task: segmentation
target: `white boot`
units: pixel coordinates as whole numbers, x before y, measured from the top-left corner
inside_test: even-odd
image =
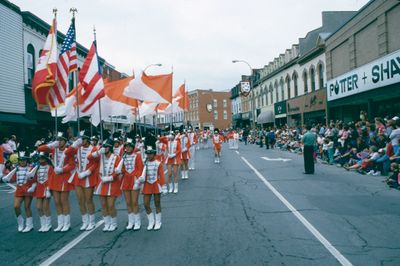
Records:
[[[169,183],[169,193],[173,193],[173,184],[171,183]]]
[[[149,214],[147,214],[148,221],[148,225],[147,229],[148,231],[153,230],[155,221],[154,220],[154,214],[153,212]]]
[[[161,211],[160,213],[156,213],[155,218],[156,222],[155,223],[154,230],[158,230],[160,229],[162,224],[161,219]]]
[[[185,179],[189,179],[189,176],[188,175],[189,171],[185,171]]]
[[[40,216],[40,224],[41,226],[39,230],[37,231],[40,232],[44,232],[44,230],[46,227],[46,216],[42,215],[44,216]]]
[[[173,193],[176,194],[178,193],[178,183],[174,183],[174,189]]]
[[[89,216],[88,214],[84,214],[83,216],[82,214],[82,225],[80,229],[80,231],[85,231],[87,229],[89,222]]]
[[[30,232],[32,229],[33,231],[33,221],[32,217],[27,217],[26,220],[26,226],[24,230],[21,232],[25,233]]]
[[[70,228],[71,224],[70,226],[70,215],[68,214],[69,215],[64,215],[64,224],[62,230],[61,228],[61,232],[67,232]]]
[[[57,219],[58,224],[56,229],[54,229],[54,232],[60,232],[64,225],[64,215],[59,215],[58,214]]]
[[[21,216],[23,215],[19,215],[17,218],[18,228],[18,232],[22,232],[24,229],[24,218]]]
[[[110,216],[106,216],[103,218],[104,222],[104,227],[102,231],[104,232],[108,232],[111,224],[111,218]]]
[[[128,216],[128,224],[126,228],[126,230],[132,230],[133,226],[134,226],[135,220],[134,220],[135,218],[133,213],[129,213]]]
[[[214,163],[218,163],[217,157],[216,158],[215,156]]]
[[[185,171],[183,170],[181,170],[181,179],[185,179]]]
[[[141,222],[140,213],[136,213],[138,214],[134,214],[134,229],[132,230],[136,231],[140,230],[141,226]]]
[[[116,230],[117,228],[117,217],[112,217],[111,219],[111,223],[108,231],[111,232]]]
[[[52,227],[51,220],[51,216],[45,216],[45,226],[43,230],[41,231],[44,232],[48,232],[51,228]]]
[[[86,231],[88,231],[93,230],[96,226],[95,220],[95,216],[96,215],[93,214],[89,215],[89,219],[88,228],[87,226]]]

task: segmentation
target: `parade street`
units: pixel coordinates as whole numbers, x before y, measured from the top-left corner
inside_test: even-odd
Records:
[[[212,149],[199,150],[196,155],[196,170],[190,172],[190,178],[180,182],[180,193],[163,196],[163,225],[160,231],[146,231],[145,213],[141,206],[142,229],[137,232],[125,230],[127,220],[125,203],[122,196],[118,200],[118,231],[103,233],[100,227],[92,231],[81,233],[79,227],[81,222],[75,194],[71,194],[72,218],[72,230],[66,233],[39,233],[35,231],[28,234],[17,233],[12,205],[12,195],[2,183],[0,212],[2,239],[0,246],[2,265],[36,265],[52,263],[56,265],[292,265],[399,265],[400,232],[397,228],[400,214],[400,195],[397,190],[390,189],[382,182],[383,177],[361,175],[349,172],[335,166],[323,166],[317,163],[315,175],[304,175],[302,156],[286,152],[262,149],[257,146],[240,144],[240,151],[230,150],[224,144],[220,164],[214,164]],[[96,198],[96,220],[100,221],[99,203]],[[266,160],[261,157],[286,159],[282,160]],[[39,220],[34,220],[36,230]],[[23,250],[24,256],[19,255]]]

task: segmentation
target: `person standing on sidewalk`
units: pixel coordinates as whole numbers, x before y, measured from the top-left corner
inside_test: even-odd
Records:
[[[314,160],[313,156],[314,150],[314,146],[316,142],[316,138],[315,134],[311,132],[311,127],[310,125],[306,125],[306,129],[307,131],[303,137],[302,142],[304,146],[303,152],[304,160],[304,164],[305,174],[314,174]]]

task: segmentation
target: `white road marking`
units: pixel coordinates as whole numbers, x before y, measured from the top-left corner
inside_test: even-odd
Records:
[[[89,231],[85,231],[72,241],[58,251],[49,258],[40,264],[39,266],[46,266],[50,265],[60,258],[61,257],[67,252],[75,246],[85,238],[91,233],[96,230],[99,226],[101,226],[104,222],[102,219],[101,221],[97,222],[96,226],[93,230]],[[164,173],[165,175],[167,172],[167,170],[165,170]]]
[[[71,249],[75,246],[90,234],[95,231],[98,227],[102,225],[105,222],[102,220],[98,222],[97,222],[96,226],[93,230],[89,231],[86,231],[81,234],[76,238],[61,249],[54,254],[49,258],[40,264],[39,266],[47,266],[52,264],[53,263]]]
[[[291,161],[291,159],[281,158],[274,158],[264,157],[260,157],[263,159],[267,161],[281,161],[286,162]]]
[[[275,195],[296,217],[317,239],[321,243],[339,262],[342,266],[343,265],[349,266],[353,264],[339,252],[320,232],[302,215],[295,209],[293,205],[287,201],[285,197],[273,187],[271,183],[267,181],[265,177],[243,157],[241,155],[241,158],[254,172],[257,176]]]
[[[234,151],[238,154],[240,154],[239,151]]]

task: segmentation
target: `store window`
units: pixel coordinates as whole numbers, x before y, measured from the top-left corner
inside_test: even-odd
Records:
[[[35,72],[35,50],[32,44],[28,44],[27,49],[27,78],[28,78],[27,82],[28,84],[32,84],[33,77]]]
[[[306,71],[305,70],[303,74],[304,90],[304,94],[307,94],[308,92],[308,76]]]
[[[224,110],[224,115],[223,113],[224,119],[225,120],[229,119],[228,118],[228,115],[226,110]]]
[[[273,102],[273,87],[271,82],[269,89],[270,97],[270,103],[272,106]]]
[[[275,97],[276,95],[275,100],[274,102],[278,102],[279,100],[278,86],[278,82],[276,80],[275,83],[275,93],[276,94]]]
[[[216,108],[218,104],[218,103],[217,99],[215,99],[213,100],[214,108]]]
[[[321,62],[318,66],[318,71],[319,85],[319,89],[323,89],[324,87],[324,67],[322,63]]]
[[[284,82],[282,77],[280,81],[281,95],[281,101],[285,100],[284,99]]]
[[[227,100],[225,99],[223,99],[223,107],[226,108],[227,106]]]
[[[214,110],[214,120],[218,120],[218,111],[216,110]]]
[[[311,90],[313,93],[316,89],[315,78],[315,68],[313,67],[311,67],[310,72],[311,86]]]
[[[291,90],[290,83],[291,81],[289,75],[286,77],[286,81],[287,91],[288,99],[292,98],[291,97]]]

